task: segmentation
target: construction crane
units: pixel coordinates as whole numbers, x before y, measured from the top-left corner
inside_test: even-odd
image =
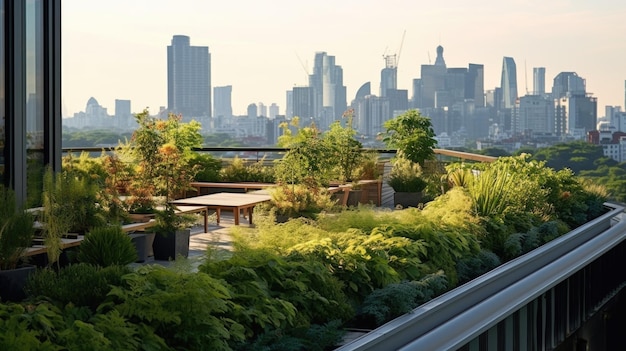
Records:
[[[304,63],[296,51],[295,53],[301,65],[305,72],[305,83],[308,84],[309,74],[308,70],[308,66]]]
[[[403,44],[406,32],[406,30],[404,30],[401,41],[400,46],[398,50],[396,61],[396,68],[399,64],[401,51],[402,51]]]
[[[401,41],[400,46],[397,53],[392,55],[388,55],[387,52],[387,48],[385,48],[385,50],[383,54],[383,59],[385,60],[385,64],[386,68],[397,68],[399,63],[400,56],[406,32],[406,29],[403,33]]]

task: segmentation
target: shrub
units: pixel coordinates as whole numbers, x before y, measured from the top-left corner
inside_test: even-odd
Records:
[[[120,226],[108,226],[94,228],[86,234],[84,239],[80,246],[77,260],[81,262],[104,267],[115,265],[127,265],[137,260],[137,252],[129,236],[123,232]]]
[[[190,154],[190,158],[189,162],[191,166],[199,169],[194,178],[197,181],[215,182],[220,180],[220,171],[222,167],[222,161],[216,158],[209,154],[205,153],[194,152]]]
[[[251,182],[274,183],[275,180],[273,167],[263,165],[266,160],[262,159],[249,165],[248,165],[246,161],[236,156],[229,165],[220,170],[220,180],[228,182]]]
[[[447,280],[442,271],[425,277],[418,281],[404,281],[400,283],[392,284],[376,290],[366,297],[361,308],[358,318],[363,323],[370,327],[378,326],[390,320],[410,311],[421,304],[444,292],[447,288]]]
[[[157,265],[140,267],[137,271],[123,276],[124,285],[112,287],[107,303],[100,307],[99,312],[118,311],[121,316],[137,324],[144,324],[154,330],[155,334],[160,336],[170,348],[184,350],[231,350],[229,343],[237,343],[243,341],[244,337],[242,326],[231,318],[241,307],[231,302],[231,293],[221,282],[203,273],[192,273],[174,270]]]
[[[96,307],[104,301],[112,286],[121,284],[123,275],[131,272],[131,268],[120,266],[113,266],[102,268],[87,264],[80,263],[67,266],[61,269],[57,272],[49,268],[40,269],[30,276],[25,287],[25,291],[27,295],[27,299],[34,300],[43,296],[59,306],[63,306],[69,303],[79,306],[89,307],[95,311]]]
[[[306,217],[311,218],[316,214],[324,210],[330,209],[334,204],[329,194],[325,189],[318,187],[311,187],[304,185],[294,184],[292,185],[283,185],[268,189],[271,199],[271,205],[275,210],[275,214],[290,217]]]

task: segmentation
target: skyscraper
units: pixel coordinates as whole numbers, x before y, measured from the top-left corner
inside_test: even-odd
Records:
[[[533,69],[533,94],[536,95],[541,95],[545,94],[545,67],[536,67],[534,68]]]
[[[558,99],[564,97],[568,95],[580,95],[584,96],[586,93],[586,84],[585,80],[574,72],[560,72],[554,79],[553,83],[552,92],[552,99]]]
[[[514,59],[510,57],[504,57],[503,61],[501,79],[502,97],[502,101],[501,108],[509,109],[514,107],[518,97],[517,84],[516,65]]]
[[[313,91],[313,113],[315,118],[319,119],[320,123],[320,129],[326,129],[335,120],[341,118],[347,107],[346,88],[343,83],[343,71],[341,66],[335,64],[335,57],[329,55],[325,52],[316,52],[313,74],[309,76],[309,86]]]
[[[174,35],[170,45],[167,49],[168,93],[168,111],[182,114],[184,118],[210,117],[212,112],[211,95],[211,60],[209,50],[207,46],[190,46],[190,37],[182,35]]]
[[[393,90],[397,89],[397,68],[396,55],[384,55],[385,63],[385,68],[381,71],[380,92],[380,97],[386,97],[388,90]]]
[[[484,65],[480,64],[474,64],[470,63],[468,67],[465,90],[465,99],[473,99],[476,107],[485,107],[484,76]]]

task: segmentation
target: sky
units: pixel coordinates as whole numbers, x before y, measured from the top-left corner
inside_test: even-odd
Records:
[[[519,96],[533,90],[533,67],[546,67],[546,90],[551,91],[553,78],[560,72],[573,71],[586,80],[587,92],[598,98],[598,117],[604,116],[604,105],[624,106],[626,71],[626,0],[454,0],[438,1],[394,0],[325,0],[307,1],[281,0],[106,0],[62,0],[62,94],[65,116],[84,110],[89,97],[93,97],[113,115],[116,99],[131,100],[132,113],[148,108],[154,113],[167,104],[167,49],[173,35],[188,35],[192,46],[208,46],[211,55],[212,87],[232,85],[233,114],[244,115],[250,103],[278,104],[281,114],[285,114],[286,92],[294,86],[307,85],[315,53],[323,51],[335,57],[336,64],[342,66],[349,105],[362,83],[371,82],[373,94],[378,95],[381,70],[384,66],[383,55],[397,54],[398,59],[398,89],[408,89],[409,98],[413,95],[412,80],[420,77],[420,65],[434,63],[438,44],[444,47],[444,58],[448,67],[467,67],[469,63],[483,64],[485,90],[499,87],[503,56],[513,57],[516,63]]]

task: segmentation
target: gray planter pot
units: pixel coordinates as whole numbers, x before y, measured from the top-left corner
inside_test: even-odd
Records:
[[[8,301],[19,302],[25,298],[25,293],[23,289],[29,276],[36,271],[36,266],[32,265],[26,265],[15,269],[7,270],[0,270],[0,299],[4,302]]]
[[[401,206],[402,208],[413,207],[417,207],[422,201],[422,192],[394,192],[394,206],[396,207]]]
[[[153,244],[154,260],[174,260],[179,256],[188,257],[189,251],[190,233],[190,229],[186,229],[182,230],[179,230],[166,236],[164,235],[156,235]]]
[[[346,205],[349,206],[357,206],[360,202],[363,192],[363,190],[358,189],[360,190],[350,190],[348,196],[348,197]]]
[[[155,238],[155,233],[134,233],[128,235],[135,246],[137,253],[138,258],[136,262],[141,263],[146,261],[149,257],[153,256],[153,250],[152,246]]]

